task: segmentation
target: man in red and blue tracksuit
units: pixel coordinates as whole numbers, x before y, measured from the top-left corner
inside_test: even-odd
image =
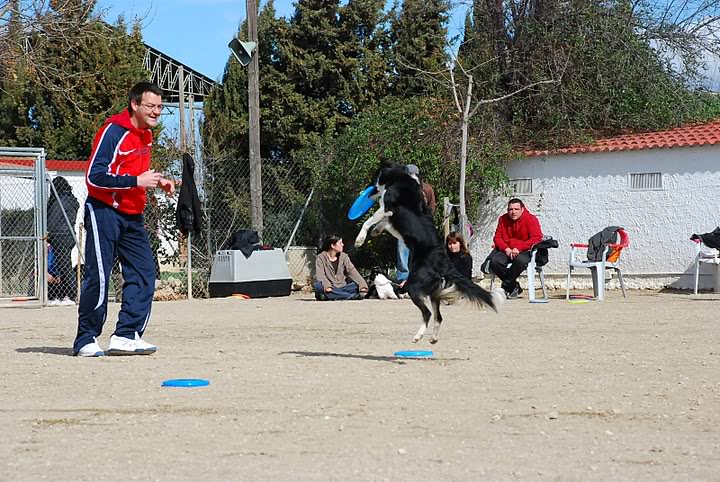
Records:
[[[87,231],[85,255],[85,272],[81,290],[78,314],[78,329],[73,348],[75,356],[90,357],[108,355],[142,355],[155,353],[157,347],[141,339],[149,320],[156,279],[154,257],[145,228],[143,214],[146,202],[146,189],[160,187],[170,196],[175,190],[174,183],[150,169],[150,155],[152,143],[151,128],[157,125],[162,108],[162,89],[149,82],[140,82],[130,90],[127,110],[108,119],[96,134],[86,170],[88,196],[85,208],[84,224]],[[116,328],[105,353],[97,342],[107,315],[108,287],[112,268],[116,255],[120,261],[124,282],[122,292],[122,304]]]

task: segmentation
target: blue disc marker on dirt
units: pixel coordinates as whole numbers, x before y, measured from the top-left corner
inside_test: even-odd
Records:
[[[421,350],[419,351],[399,351],[394,353],[394,356],[401,357],[410,357],[414,358],[419,357],[431,357],[434,353],[431,351]]]
[[[162,387],[201,387],[209,385],[209,380],[201,379],[169,379],[162,382]]]
[[[571,299],[586,300],[594,300],[594,296],[593,295],[583,294],[572,294],[568,297]]]
[[[362,216],[372,207],[375,202],[375,200],[369,197],[377,192],[375,186],[368,186],[355,200],[348,213],[348,218],[351,220],[356,220]]]

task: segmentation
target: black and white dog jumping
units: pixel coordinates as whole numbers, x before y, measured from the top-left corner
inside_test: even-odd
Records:
[[[458,273],[448,258],[445,247],[433,223],[431,213],[423,197],[419,179],[413,175],[408,174],[405,166],[394,166],[381,169],[374,180],[377,193],[371,196],[379,200],[379,209],[363,224],[354,244],[358,248],[365,242],[368,232],[372,228],[371,236],[376,236],[385,230],[395,237],[404,241],[410,250],[409,267],[409,276],[404,287],[415,305],[421,310],[423,320],[412,342],[418,342],[425,334],[430,317],[434,312],[434,325],[430,343],[435,344],[439,338],[440,326],[443,320],[440,310],[441,302],[453,303],[463,297],[478,307],[487,306],[496,311],[506,296],[500,288],[490,293]],[[430,298],[432,313],[428,308],[425,302],[426,297]]]

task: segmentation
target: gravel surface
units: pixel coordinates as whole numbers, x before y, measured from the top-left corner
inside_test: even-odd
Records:
[[[445,320],[438,345],[410,342],[419,324],[419,312],[409,300],[316,302],[301,294],[277,299],[156,302],[145,339],[160,346],[156,355],[83,359],[69,356],[76,325],[76,311],[72,306],[37,309],[0,308],[0,427],[0,480],[359,480],[600,480],[720,480],[720,324],[718,320],[719,296],[634,291],[625,301],[618,292],[610,292],[606,301],[572,305],[557,297],[546,304],[529,304],[526,299],[506,302],[500,314],[459,305],[442,308]],[[206,378],[212,382],[205,388],[163,388],[160,383],[167,378]],[[433,350],[431,359],[404,359],[393,356],[397,350]],[[101,346],[106,347],[120,306],[112,304]]]

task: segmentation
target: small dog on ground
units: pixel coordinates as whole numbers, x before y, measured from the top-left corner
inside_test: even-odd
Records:
[[[379,299],[400,299],[406,297],[406,295],[398,284],[394,283],[382,274],[377,274],[374,280],[374,284]]]

